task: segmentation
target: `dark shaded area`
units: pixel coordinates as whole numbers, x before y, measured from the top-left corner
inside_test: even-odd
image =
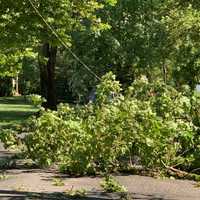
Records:
[[[30,112],[32,111],[26,112],[28,111],[0,111],[0,122],[4,124],[0,124],[0,128],[3,129],[8,129],[13,128],[18,124],[22,123],[25,120],[31,116],[35,113],[34,111]]]
[[[2,143],[0,143],[0,174],[2,170],[3,171],[5,171],[6,170],[14,167],[15,165],[15,158],[17,154],[15,152],[11,152],[4,149],[4,147]]]
[[[12,85],[11,78],[0,78],[0,96],[8,96],[12,94]]]
[[[25,97],[20,96],[18,97],[1,97],[0,100],[0,104],[16,104],[21,105],[28,104],[27,99],[26,101]]]
[[[34,114],[36,112],[32,111],[28,111],[30,112],[24,111],[0,111],[0,119],[5,122],[9,122],[14,120],[17,121],[24,119],[25,119],[30,116]]]

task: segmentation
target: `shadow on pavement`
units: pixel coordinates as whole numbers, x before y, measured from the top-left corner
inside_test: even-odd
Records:
[[[69,200],[73,199],[88,200],[95,200],[99,199],[104,200],[114,199],[111,197],[107,196],[104,194],[88,194],[91,196],[85,197],[70,197],[69,195],[62,193],[40,193],[32,192],[16,191],[4,190],[0,190],[0,199],[3,200]],[[100,195],[102,196],[99,196]]]
[[[18,191],[4,190],[0,190],[0,200],[72,200],[76,199],[83,200],[116,200],[120,199],[123,200],[128,200],[125,198],[122,196],[115,194],[111,194],[99,192],[95,192],[87,193],[89,194],[85,197],[71,197],[68,195],[64,193],[42,193],[32,192]],[[164,198],[156,197],[152,195],[136,194],[131,194],[129,200],[131,199],[138,200],[174,200],[172,199],[168,199]]]

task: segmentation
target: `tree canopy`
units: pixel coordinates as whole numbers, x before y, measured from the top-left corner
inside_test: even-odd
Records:
[[[124,88],[128,87],[132,81],[144,73],[152,81],[161,76],[166,83],[175,85],[179,87],[184,84],[189,84],[190,88],[195,88],[199,81],[199,76],[200,70],[199,63],[199,23],[200,19],[199,10],[199,5],[197,1],[184,1],[166,0],[162,1],[154,0],[144,0],[140,1],[136,0],[92,0],[82,1],[57,0],[53,2],[49,0],[45,1],[39,0],[19,0],[14,2],[10,0],[2,0],[0,11],[0,25],[1,29],[0,38],[1,45],[0,49],[1,57],[1,76],[9,76],[21,71],[24,55],[27,57],[27,48],[32,58],[33,54],[37,60],[40,71],[41,88],[39,92],[46,98],[48,103],[53,98],[54,100],[48,104],[54,108],[56,104],[56,90],[58,79],[66,82],[65,87],[72,97],[79,101],[85,101],[90,93],[98,82],[95,76],[100,77],[108,71],[113,71]],[[85,68],[84,63],[90,70]]]

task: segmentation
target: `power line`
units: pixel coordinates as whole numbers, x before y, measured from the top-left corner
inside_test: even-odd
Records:
[[[35,11],[36,13],[42,20],[49,29],[55,36],[59,41],[71,54],[80,64],[82,64],[83,67],[87,69],[87,71],[88,71],[93,75],[94,75],[97,80],[101,80],[101,79],[96,73],[91,70],[89,66],[88,66],[73,52],[68,46],[65,42],[59,35],[56,31],[46,20],[39,11],[36,7],[32,1],[33,0],[28,0],[28,1],[32,7]]]

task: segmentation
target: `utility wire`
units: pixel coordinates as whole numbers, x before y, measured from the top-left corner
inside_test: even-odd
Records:
[[[59,41],[71,54],[80,64],[83,64],[81,65],[94,76],[97,80],[101,80],[101,78],[91,69],[70,49],[66,43],[59,35],[54,29],[46,20],[39,11],[32,1],[33,0],[28,0],[28,1],[36,13],[42,20],[49,29],[55,36]]]

